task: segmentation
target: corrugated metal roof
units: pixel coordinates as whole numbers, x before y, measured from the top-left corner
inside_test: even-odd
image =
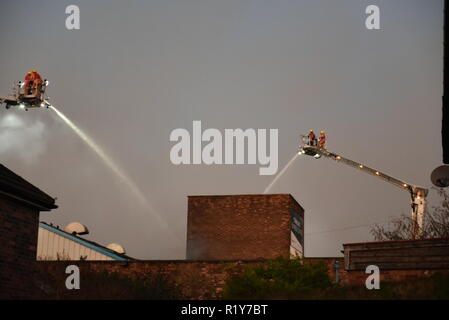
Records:
[[[123,254],[120,254],[101,245],[95,242],[84,239],[75,235],[70,234],[54,226],[48,224],[44,222],[39,222],[39,226],[51,232],[53,232],[63,237],[71,240],[77,243],[96,251],[113,259],[120,261],[135,260],[135,259]]]

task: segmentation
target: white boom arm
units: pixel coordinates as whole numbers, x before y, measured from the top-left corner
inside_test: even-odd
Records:
[[[300,149],[298,153],[313,156],[318,159],[322,156],[329,158],[338,162],[340,162],[369,174],[377,177],[391,184],[408,191],[411,196],[412,220],[414,223],[413,235],[414,239],[422,237],[423,228],[427,202],[426,197],[428,193],[427,189],[417,186],[409,184],[379,171],[366,166],[365,165],[343,157],[334,153],[330,152],[326,149],[308,145],[303,145]]]

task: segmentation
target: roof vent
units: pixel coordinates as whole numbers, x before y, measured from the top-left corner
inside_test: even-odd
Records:
[[[119,244],[116,243],[112,243],[108,245],[107,244],[107,248],[120,254],[125,254],[125,249]]]
[[[75,235],[84,235],[89,233],[89,232],[86,226],[78,222],[72,222],[67,225],[64,230],[66,232]]]

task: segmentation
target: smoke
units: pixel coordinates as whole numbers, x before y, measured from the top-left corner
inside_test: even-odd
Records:
[[[0,118],[0,155],[2,159],[9,158],[17,159],[22,161],[26,164],[30,164],[36,160],[46,149],[46,129],[44,123],[35,119],[30,120],[13,113],[10,113]]]

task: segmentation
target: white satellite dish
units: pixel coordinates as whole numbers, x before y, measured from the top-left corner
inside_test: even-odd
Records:
[[[64,230],[66,232],[75,235],[84,235],[89,233],[89,232],[86,226],[78,222],[72,222],[67,225]]]
[[[449,186],[449,165],[442,165],[433,170],[431,174],[431,180],[434,185],[438,187],[444,188]]]
[[[119,244],[115,243],[110,243],[112,244],[107,245],[107,248],[120,254],[124,254],[126,253],[124,248]]]

